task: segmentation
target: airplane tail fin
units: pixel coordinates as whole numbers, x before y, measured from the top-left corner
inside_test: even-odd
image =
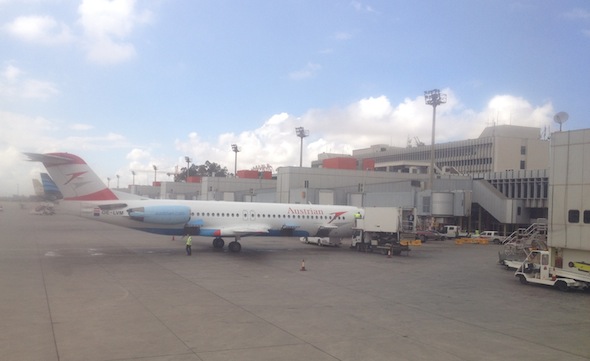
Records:
[[[88,201],[117,200],[118,198],[102,181],[86,163],[83,159],[75,155],[67,153],[49,153],[45,154],[31,153],[24,153],[33,161],[42,162],[63,196],[64,200]]]
[[[44,191],[43,187],[41,183],[38,179],[32,179],[33,187],[34,187],[35,195],[38,197],[43,197],[44,195]]]
[[[43,187],[44,195],[48,200],[58,200],[63,198],[63,196],[59,189],[51,177],[46,173],[41,173],[42,187]]]

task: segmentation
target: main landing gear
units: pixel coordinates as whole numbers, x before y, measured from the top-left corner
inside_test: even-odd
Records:
[[[228,249],[230,252],[237,253],[241,251],[241,244],[239,243],[239,239],[240,238],[236,237],[235,241],[230,242],[228,245]],[[223,239],[219,237],[218,237],[213,240],[213,247],[216,249],[221,249],[224,247],[225,243]]]

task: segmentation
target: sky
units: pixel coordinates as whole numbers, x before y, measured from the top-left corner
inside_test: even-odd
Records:
[[[540,127],[549,133],[560,129],[553,116],[563,110],[570,115],[562,130],[590,128],[590,103],[584,94],[590,93],[590,2],[583,0],[455,0],[451,1],[367,0],[0,0],[0,196],[33,194],[32,179],[45,169],[39,163],[27,162],[23,152],[70,152],[83,158],[110,187],[125,187],[133,181],[131,171],[136,171],[135,184],[150,184],[154,177],[153,165],[158,168],[157,181],[172,180],[167,174],[186,166],[185,155],[197,164],[215,161],[233,173],[236,164],[231,145],[238,144],[237,170],[261,166],[299,166],[301,152],[306,167],[322,153],[352,154],[352,150],[383,144],[404,147],[417,140],[431,145],[433,107],[425,104],[424,91],[439,88],[448,100],[436,108],[436,143],[477,138],[486,126],[507,124]],[[296,127],[304,127],[310,135],[302,140],[295,134]]]

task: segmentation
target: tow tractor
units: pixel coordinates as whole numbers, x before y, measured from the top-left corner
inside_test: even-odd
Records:
[[[530,283],[547,285],[555,287],[562,291],[567,291],[571,289],[590,289],[590,274],[587,276],[579,273],[569,272],[557,267],[551,266],[551,252],[548,250],[531,250],[528,254],[526,258],[517,269],[514,275],[519,278],[521,284],[526,284]]]

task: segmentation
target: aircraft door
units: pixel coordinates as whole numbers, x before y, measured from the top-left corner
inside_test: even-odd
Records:
[[[254,210],[249,210],[251,211],[245,210],[243,210],[242,213],[242,219],[245,221],[251,220],[249,221],[255,220],[256,216],[256,214]]]

